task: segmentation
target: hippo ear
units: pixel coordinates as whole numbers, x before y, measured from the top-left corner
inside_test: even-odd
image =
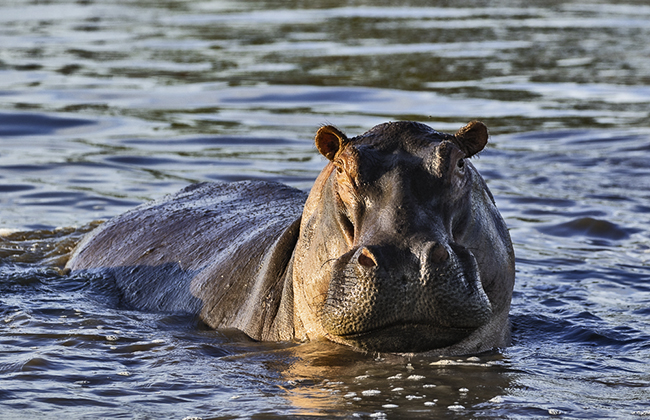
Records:
[[[339,151],[348,141],[348,137],[334,126],[322,126],[316,134],[315,139],[316,146],[320,153],[328,159],[332,161]]]
[[[488,129],[481,121],[472,121],[459,130],[455,135],[455,139],[454,143],[465,153],[466,157],[470,157],[483,150],[488,140]]]

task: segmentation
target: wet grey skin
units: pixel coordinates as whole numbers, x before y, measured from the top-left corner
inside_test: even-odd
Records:
[[[195,184],[153,203],[144,204],[103,224],[80,242],[66,266],[73,272],[91,272],[115,283],[125,305],[145,310],[193,313],[212,328],[238,328],[255,340],[328,340],[367,351],[405,353],[423,352],[449,355],[477,353],[508,345],[510,333],[508,315],[514,282],[514,254],[508,230],[482,177],[468,159],[483,150],[489,137],[485,125],[474,120],[453,135],[438,132],[425,125],[413,122],[384,123],[353,139],[332,126],[321,127],[315,138],[317,149],[329,160],[309,194],[281,184],[257,181]]]

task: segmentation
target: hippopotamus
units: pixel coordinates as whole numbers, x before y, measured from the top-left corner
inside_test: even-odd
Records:
[[[334,126],[322,126],[315,135],[316,148],[328,161],[309,193],[278,183],[259,181],[195,184],[160,200],[141,205],[100,225],[79,243],[66,266],[73,273],[94,273],[114,282],[125,305],[142,310],[192,313],[211,328],[235,328],[256,340],[301,342],[324,339],[368,352],[405,353],[423,352],[450,355],[479,353],[508,345],[510,330],[508,316],[515,276],[514,253],[509,233],[487,185],[469,159],[486,146],[489,132],[484,124],[474,120],[453,134],[441,133],[422,123],[403,121],[379,125],[351,139]]]

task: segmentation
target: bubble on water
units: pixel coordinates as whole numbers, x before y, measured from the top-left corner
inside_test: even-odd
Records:
[[[459,404],[455,404],[447,407],[449,410],[454,411],[460,411],[465,410],[465,407]]]
[[[407,380],[419,381],[420,380],[425,379],[425,376],[419,375],[409,375],[411,376],[407,377]]]
[[[116,341],[118,340],[118,336],[116,335],[108,335],[104,338],[108,341]]]
[[[202,418],[201,417],[191,416],[187,416],[189,417],[185,417],[181,420],[202,420]]]
[[[564,413],[560,410],[556,409],[548,409],[549,416],[550,415],[561,415]]]
[[[242,397],[239,395],[234,395],[230,397],[230,400],[236,400]]]
[[[481,359],[477,357],[473,356],[474,357],[470,357],[466,360],[469,362],[478,363],[476,362],[480,363],[481,361]]]
[[[405,389],[401,387],[397,387],[395,388],[394,388],[390,391],[397,392],[402,391]]]
[[[405,397],[407,400],[422,399],[426,397],[423,395],[408,395]]]
[[[632,412],[632,415],[641,416],[650,416],[650,410],[646,410],[644,411],[636,411]]]
[[[438,386],[434,384],[433,384],[425,384],[424,383],[423,388],[434,388]]]
[[[469,389],[467,388],[460,388],[459,391],[461,393],[465,393],[469,392]]]
[[[381,391],[379,390],[373,389],[375,390],[366,390],[362,391],[362,395],[365,396],[373,396],[381,394]]]
[[[344,398],[350,398],[358,396],[356,392],[349,392],[344,395]]]
[[[431,401],[428,401],[424,402],[424,405],[427,406],[435,406],[436,404],[436,402]]]
[[[121,376],[125,376],[126,377],[131,376],[131,373],[127,371],[123,371],[116,373]]]
[[[165,340],[163,339],[155,339],[150,342],[153,344],[161,344],[165,343]]]
[[[354,378],[357,380],[364,380],[369,378],[371,376],[369,375],[360,375]]]
[[[400,373],[397,374],[392,376],[391,376],[386,379],[390,380],[393,380],[402,379],[403,375]]]
[[[382,412],[376,412],[374,413],[369,415],[369,417],[374,418],[385,418],[387,417],[386,413]]]
[[[390,409],[391,408],[396,408],[400,407],[396,404],[386,404],[382,405],[382,408]]]

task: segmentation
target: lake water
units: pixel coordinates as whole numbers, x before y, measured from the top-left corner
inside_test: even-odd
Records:
[[[313,1],[89,0],[3,0],[0,11],[0,418],[254,419],[312,417],[413,419],[418,418],[641,418],[650,416],[650,26],[650,5],[645,1],[412,1],[406,2],[317,0]],[[493,354],[448,359],[364,354],[324,342],[301,344],[252,342],[235,331],[210,331],[190,318],[122,309],[114,293],[97,279],[61,275],[59,271],[77,240],[98,221],[197,181],[276,180],[307,190],[325,163],[311,143],[318,126],[331,122],[353,136],[381,122],[400,119],[422,121],[441,131],[454,131],[471,119],[482,119],[491,129],[490,146],[473,162],[485,177],[510,228],[517,255],[517,282],[512,307],[513,345]]]

